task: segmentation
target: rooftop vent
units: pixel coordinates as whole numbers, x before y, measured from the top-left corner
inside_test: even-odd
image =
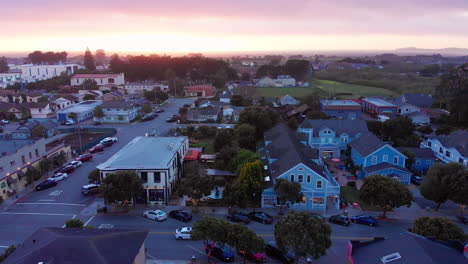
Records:
[[[383,257],[381,259],[382,263],[389,263],[393,261],[401,258],[401,255],[397,252]]]
[[[271,180],[270,177],[271,176],[267,176],[264,178],[266,182],[269,182]]]

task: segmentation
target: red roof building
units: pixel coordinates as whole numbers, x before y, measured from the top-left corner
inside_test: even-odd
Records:
[[[200,156],[201,152],[196,150],[191,150],[189,149],[186,153],[185,158],[184,156],[184,161],[193,161],[198,160],[198,159]]]
[[[184,89],[185,96],[190,97],[213,97],[215,94],[216,90],[214,86],[210,85],[198,85],[194,86],[186,87]]]

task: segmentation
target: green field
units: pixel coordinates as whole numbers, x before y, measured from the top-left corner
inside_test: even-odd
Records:
[[[349,84],[326,80],[322,80],[314,79],[312,83],[312,87],[273,88],[255,87],[256,92],[259,96],[270,97],[279,97],[288,94],[295,97],[303,97],[313,93],[317,93],[323,97],[335,96],[340,99],[347,99],[371,96],[398,96],[397,94],[389,90],[381,88]]]

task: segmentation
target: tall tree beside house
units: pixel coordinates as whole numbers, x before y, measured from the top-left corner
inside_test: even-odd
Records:
[[[245,104],[245,100],[242,95],[232,95],[230,99],[230,101],[231,105],[236,106],[244,106]]]
[[[142,110],[144,113],[148,113],[147,114],[152,112],[153,110],[151,105],[149,104],[143,104],[142,106]]]
[[[155,93],[155,95],[156,101],[160,103],[165,101],[169,98],[168,94],[160,90],[154,89]]]
[[[247,194],[247,201],[251,206],[256,207],[260,205],[261,197],[263,191],[264,183],[263,166],[261,160],[256,160],[258,161],[246,163],[241,167],[238,180],[238,183],[243,187]]]
[[[105,117],[105,114],[101,106],[96,106],[94,110],[93,111],[93,116],[99,120],[103,120],[101,119]]]
[[[87,48],[84,54],[84,64],[87,70],[93,71],[97,69],[96,68],[94,57],[89,49],[90,48]]]
[[[447,164],[435,163],[429,170],[424,178],[422,183],[420,187],[420,192],[426,199],[434,201],[437,205],[435,209],[436,211],[440,208],[442,204],[449,200],[454,193],[456,188],[455,184],[458,178],[464,179],[463,175],[466,174],[466,170],[462,164],[456,163],[449,163]],[[462,184],[462,186],[467,184],[460,183]]]
[[[229,146],[233,146],[235,137],[232,129],[221,129],[217,134],[214,141],[214,147],[215,151],[219,151],[224,147]]]
[[[143,191],[143,183],[140,178],[135,172],[131,171],[119,171],[115,173],[109,174],[104,178],[100,187],[103,195],[104,200],[108,203],[112,203],[118,201],[129,201]]]
[[[310,94],[305,96],[303,100],[302,100],[304,104],[306,104],[310,107],[312,111],[320,111],[321,109],[321,99],[319,95],[314,93],[315,94]]]
[[[99,88],[99,87],[96,81],[91,79],[86,79],[82,84],[82,88],[85,90],[98,90]]]
[[[62,151],[57,155],[53,157],[53,159],[52,163],[54,168],[57,168],[62,166],[67,160],[67,154]]]
[[[240,125],[244,124],[248,124],[256,128],[256,138],[259,139],[263,136],[263,133],[274,126],[279,120],[278,114],[274,112],[270,109],[265,107],[253,106],[252,107],[248,107],[243,110],[240,115],[238,123]]]
[[[405,164],[407,168],[412,168],[410,167],[414,164],[415,160],[415,154],[410,150],[403,150],[402,153],[404,155],[408,158],[407,159],[405,163]]]
[[[241,252],[247,253],[250,252],[262,252],[265,247],[265,240],[257,235],[256,233],[244,225],[236,224],[230,224],[229,228],[228,237],[227,239],[229,244]],[[247,264],[247,254],[240,254],[243,255],[243,264]]]
[[[41,177],[45,174],[51,169],[52,165],[50,161],[46,158],[42,158],[44,159],[41,159],[38,165],[39,171]]]
[[[303,194],[301,191],[301,187],[300,183],[296,182],[291,182],[287,180],[283,179],[277,179],[275,184],[274,186],[274,190],[277,194],[277,198],[281,204],[280,211],[282,213],[283,206],[288,202],[295,203],[301,202],[303,198]]]
[[[152,91],[145,91],[143,92],[143,96],[144,96],[146,100],[153,102],[156,101],[156,93],[153,89]]]
[[[451,175],[452,190],[450,196],[450,200],[460,205],[462,210],[462,214],[464,213],[463,211],[465,207],[465,205],[468,205],[468,170],[466,169],[465,169],[457,175]]]
[[[0,60],[0,73],[3,73],[8,72],[9,68],[8,63],[6,59],[6,57],[1,57]]]
[[[247,149],[253,151],[257,150],[256,149],[256,138],[255,136],[256,130],[254,126],[247,124],[243,124],[238,126],[235,130],[235,134],[237,139],[238,145],[241,148]]]
[[[393,141],[397,147],[419,147],[421,140],[419,136],[414,133],[416,128],[413,122],[410,118],[400,116],[395,118],[390,119],[384,122],[382,126],[382,134],[385,140]]]
[[[409,230],[412,232],[425,237],[433,237],[438,240],[444,241],[455,240],[466,241],[466,236],[464,230],[448,218],[440,217],[431,217],[423,216],[425,217],[420,217],[414,222],[413,227]]]
[[[363,185],[360,190],[360,197],[363,202],[367,204],[380,207],[383,212],[383,218],[386,218],[386,213],[391,210],[406,205],[404,206],[410,207],[413,200],[413,196],[406,186],[398,181],[387,176],[373,175],[366,178]]]
[[[28,168],[25,174],[26,182],[29,186],[31,183],[34,188],[34,182],[39,179],[40,179],[42,175],[41,174],[39,170],[38,171],[35,167],[31,167],[29,168]]]
[[[83,98],[83,100],[87,101],[88,100],[95,100],[95,96],[91,94],[86,94]]]
[[[199,175],[193,175],[185,178],[179,185],[177,191],[178,195],[181,197],[185,195],[191,199],[193,205],[197,206],[200,199],[210,194],[215,187],[214,183],[214,179],[205,175]]]
[[[100,180],[100,174],[99,169],[96,168],[92,170],[88,175],[88,179],[89,183],[94,183]]]
[[[317,259],[326,254],[327,249],[331,247],[331,229],[329,225],[319,217],[313,216],[305,212],[290,211],[290,212],[275,224],[274,236],[279,248],[285,251],[289,249],[295,253],[295,263],[298,263],[299,259],[311,256],[315,259]]]
[[[39,137],[47,136],[45,127],[41,125],[39,125],[35,127],[32,130],[32,136],[36,138],[41,138]]]
[[[118,54],[114,54],[111,56],[110,63],[110,69],[111,69],[113,73],[120,73],[124,71],[124,63],[120,58]]]
[[[223,202],[227,205],[231,207],[247,208],[247,194],[245,190],[242,185],[237,182],[236,182],[232,184],[227,184],[224,190],[223,191]]]
[[[68,118],[69,118],[73,120],[77,120],[78,116],[77,113],[73,112],[71,112],[68,114]]]

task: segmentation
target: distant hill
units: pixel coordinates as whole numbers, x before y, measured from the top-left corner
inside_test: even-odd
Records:
[[[434,54],[449,55],[457,56],[464,55],[468,55],[468,49],[464,48],[457,48],[453,47],[440,49],[425,49],[413,47],[409,47],[405,48],[400,48],[395,50],[396,53],[412,55],[418,55],[423,54],[430,55]]]

